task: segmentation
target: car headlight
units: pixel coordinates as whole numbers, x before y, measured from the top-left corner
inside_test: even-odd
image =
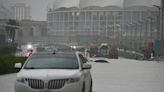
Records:
[[[80,81],[80,78],[70,78],[67,83],[74,83]]]
[[[25,79],[23,78],[17,78],[16,81],[21,83],[25,83]]]

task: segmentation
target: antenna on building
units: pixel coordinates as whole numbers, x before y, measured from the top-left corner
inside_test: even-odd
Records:
[[[47,7],[47,11],[51,11],[52,9],[52,4],[50,3],[48,3]]]

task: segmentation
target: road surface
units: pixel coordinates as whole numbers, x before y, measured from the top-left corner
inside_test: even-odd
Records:
[[[0,76],[0,92],[14,92],[14,82],[16,74],[10,74],[6,75]]]
[[[93,87],[93,92],[164,92],[164,63],[160,63],[149,61],[138,61],[126,59],[120,58],[122,59],[116,60],[109,60],[110,63],[92,63],[93,67],[92,71],[93,81],[94,82]],[[16,74],[8,74],[10,75],[6,75],[0,76],[0,92],[14,92],[14,81]]]

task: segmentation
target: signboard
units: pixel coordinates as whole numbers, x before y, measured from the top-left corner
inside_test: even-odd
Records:
[[[164,40],[161,40],[161,47],[160,45],[161,49],[160,47],[161,50],[161,54],[164,55]]]
[[[161,41],[160,40],[156,40],[155,43],[155,52],[158,56],[161,52],[161,49],[160,51],[161,47],[160,44],[161,46]]]

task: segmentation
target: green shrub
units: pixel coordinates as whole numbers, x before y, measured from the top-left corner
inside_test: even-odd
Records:
[[[19,57],[5,56],[1,56],[0,59],[0,76],[2,74],[15,73],[19,71],[14,68],[15,63],[22,63],[23,65],[24,61],[25,63],[26,57]]]

